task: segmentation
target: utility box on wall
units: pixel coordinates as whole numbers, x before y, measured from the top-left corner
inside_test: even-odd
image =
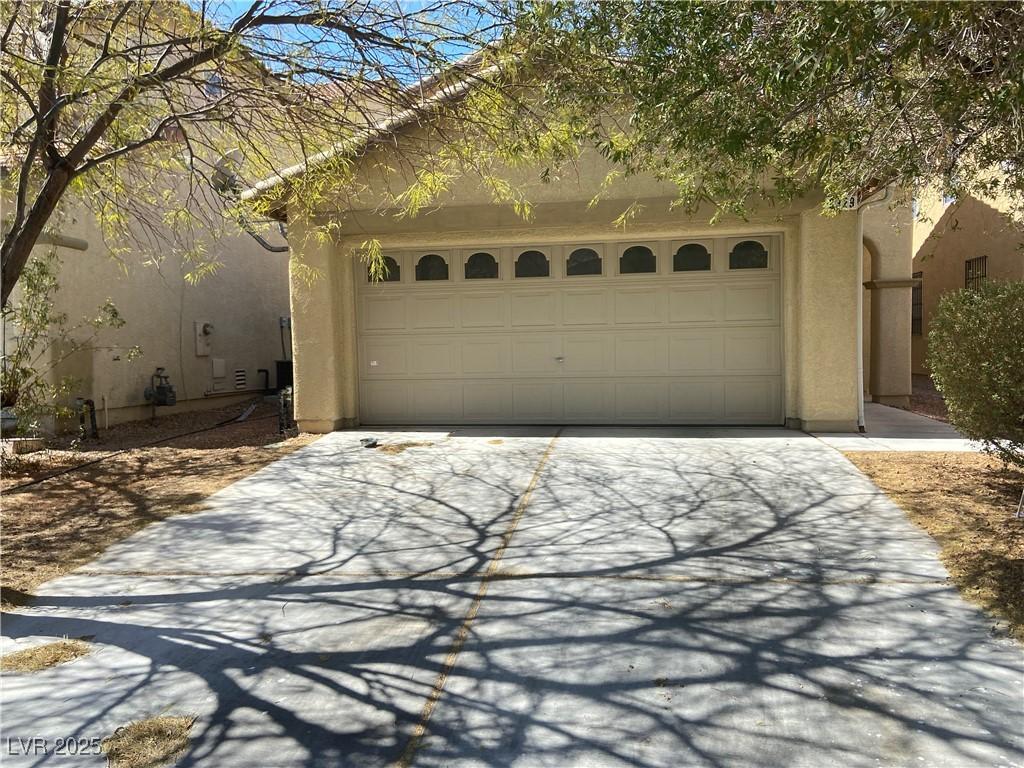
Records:
[[[194,322],[195,338],[195,354],[200,357],[211,355],[211,343],[214,327],[212,323],[205,321],[198,320]]]
[[[211,358],[211,374],[213,379],[222,379],[226,377],[226,362],[224,358]]]

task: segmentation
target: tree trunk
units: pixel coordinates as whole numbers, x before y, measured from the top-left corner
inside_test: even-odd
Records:
[[[70,170],[65,167],[57,167],[51,171],[29,212],[21,222],[16,222],[5,238],[0,253],[0,262],[2,262],[2,305],[6,307],[10,296],[31,254],[32,250],[68,186],[71,176]]]

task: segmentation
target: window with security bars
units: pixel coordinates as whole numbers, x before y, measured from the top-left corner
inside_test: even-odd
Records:
[[[923,335],[923,285],[921,281],[923,276],[923,272],[915,272],[911,275],[917,282],[912,288],[912,334],[918,336]]]
[[[976,289],[980,287],[987,277],[987,255],[975,258],[965,261],[965,288],[970,289]]]

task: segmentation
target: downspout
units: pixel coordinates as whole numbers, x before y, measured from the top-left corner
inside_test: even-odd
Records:
[[[884,194],[881,198],[860,204],[857,209],[858,215],[859,246],[857,253],[857,277],[858,275],[856,344],[857,352],[858,422],[858,430],[862,433],[866,431],[866,425],[864,399],[864,326],[863,320],[864,308],[863,301],[864,297],[863,274],[864,261],[863,256],[864,249],[863,234],[863,214],[869,207],[890,202],[893,196],[893,185],[887,185]]]
[[[270,252],[275,253],[284,253],[289,251],[290,246],[286,245],[282,246],[275,246],[271,244],[251,228],[247,222],[243,219],[239,218],[238,222],[244,231],[252,237],[261,247]],[[284,234],[282,226],[282,236]]]
[[[251,227],[244,217],[240,216],[238,220],[240,226],[244,229],[248,236],[257,242],[263,250],[272,253],[288,253],[290,246],[272,246],[256,231]],[[282,237],[287,238],[285,231],[285,225],[278,221],[278,226],[281,230]]]

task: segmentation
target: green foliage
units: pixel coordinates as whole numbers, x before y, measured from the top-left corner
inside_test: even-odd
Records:
[[[987,282],[978,289],[963,289],[942,297],[935,316],[930,320],[929,343],[929,362],[937,389],[942,393],[948,406],[951,423],[967,437],[982,441],[988,451],[1009,462],[1024,466],[1024,282]]]
[[[521,82],[532,82],[531,98],[517,120],[500,130],[509,144],[541,143],[546,132],[569,133],[593,146],[627,174],[645,172],[675,184],[681,207],[692,210],[709,201],[721,211],[744,215],[749,199],[778,203],[823,188],[826,209],[839,207],[846,198],[894,183],[907,190],[931,183],[952,194],[994,195],[1004,191],[1019,207],[1024,196],[1024,11],[1024,4],[999,2],[608,2],[521,0],[513,5],[514,29],[507,42],[520,56],[512,66]],[[549,115],[543,126],[530,116]]]
[[[384,270],[384,255],[380,241],[376,239],[369,239],[362,242],[360,246],[355,250],[355,255],[362,261],[367,264],[368,275],[371,282],[376,283],[384,280],[386,276]]]
[[[2,377],[0,387],[3,407],[12,409],[17,416],[19,433],[38,433],[44,418],[64,419],[72,415],[68,400],[80,382],[68,375],[54,379],[50,374],[61,363],[76,353],[92,351],[100,333],[103,329],[120,329],[127,323],[109,298],[98,307],[95,315],[82,318],[72,325],[67,314],[55,310],[54,296],[59,289],[58,276],[61,262],[54,248],[48,252],[32,257],[23,271],[20,282],[20,297],[2,310],[5,332],[9,325],[15,330],[8,342],[2,362]],[[131,360],[142,354],[138,346],[126,349],[126,358]]]
[[[188,282],[198,281],[220,268],[213,243],[221,236],[239,234],[242,216],[248,225],[286,205],[289,217],[316,208],[343,187],[349,158],[337,149],[356,144],[381,119],[408,109],[417,96],[407,87],[493,38],[499,21],[487,10],[495,0],[449,0],[425,3],[345,3],[320,0],[205,0],[201,3],[164,0],[22,0],[0,3],[0,58],[4,63],[0,89],[0,134],[5,142],[0,193],[4,203],[2,303],[6,303],[40,233],[63,201],[94,212],[108,249],[118,257],[134,252],[156,264],[174,256],[185,263]],[[250,206],[238,201],[238,193],[260,179],[275,177],[308,160],[322,171],[290,182],[294,195]]]

